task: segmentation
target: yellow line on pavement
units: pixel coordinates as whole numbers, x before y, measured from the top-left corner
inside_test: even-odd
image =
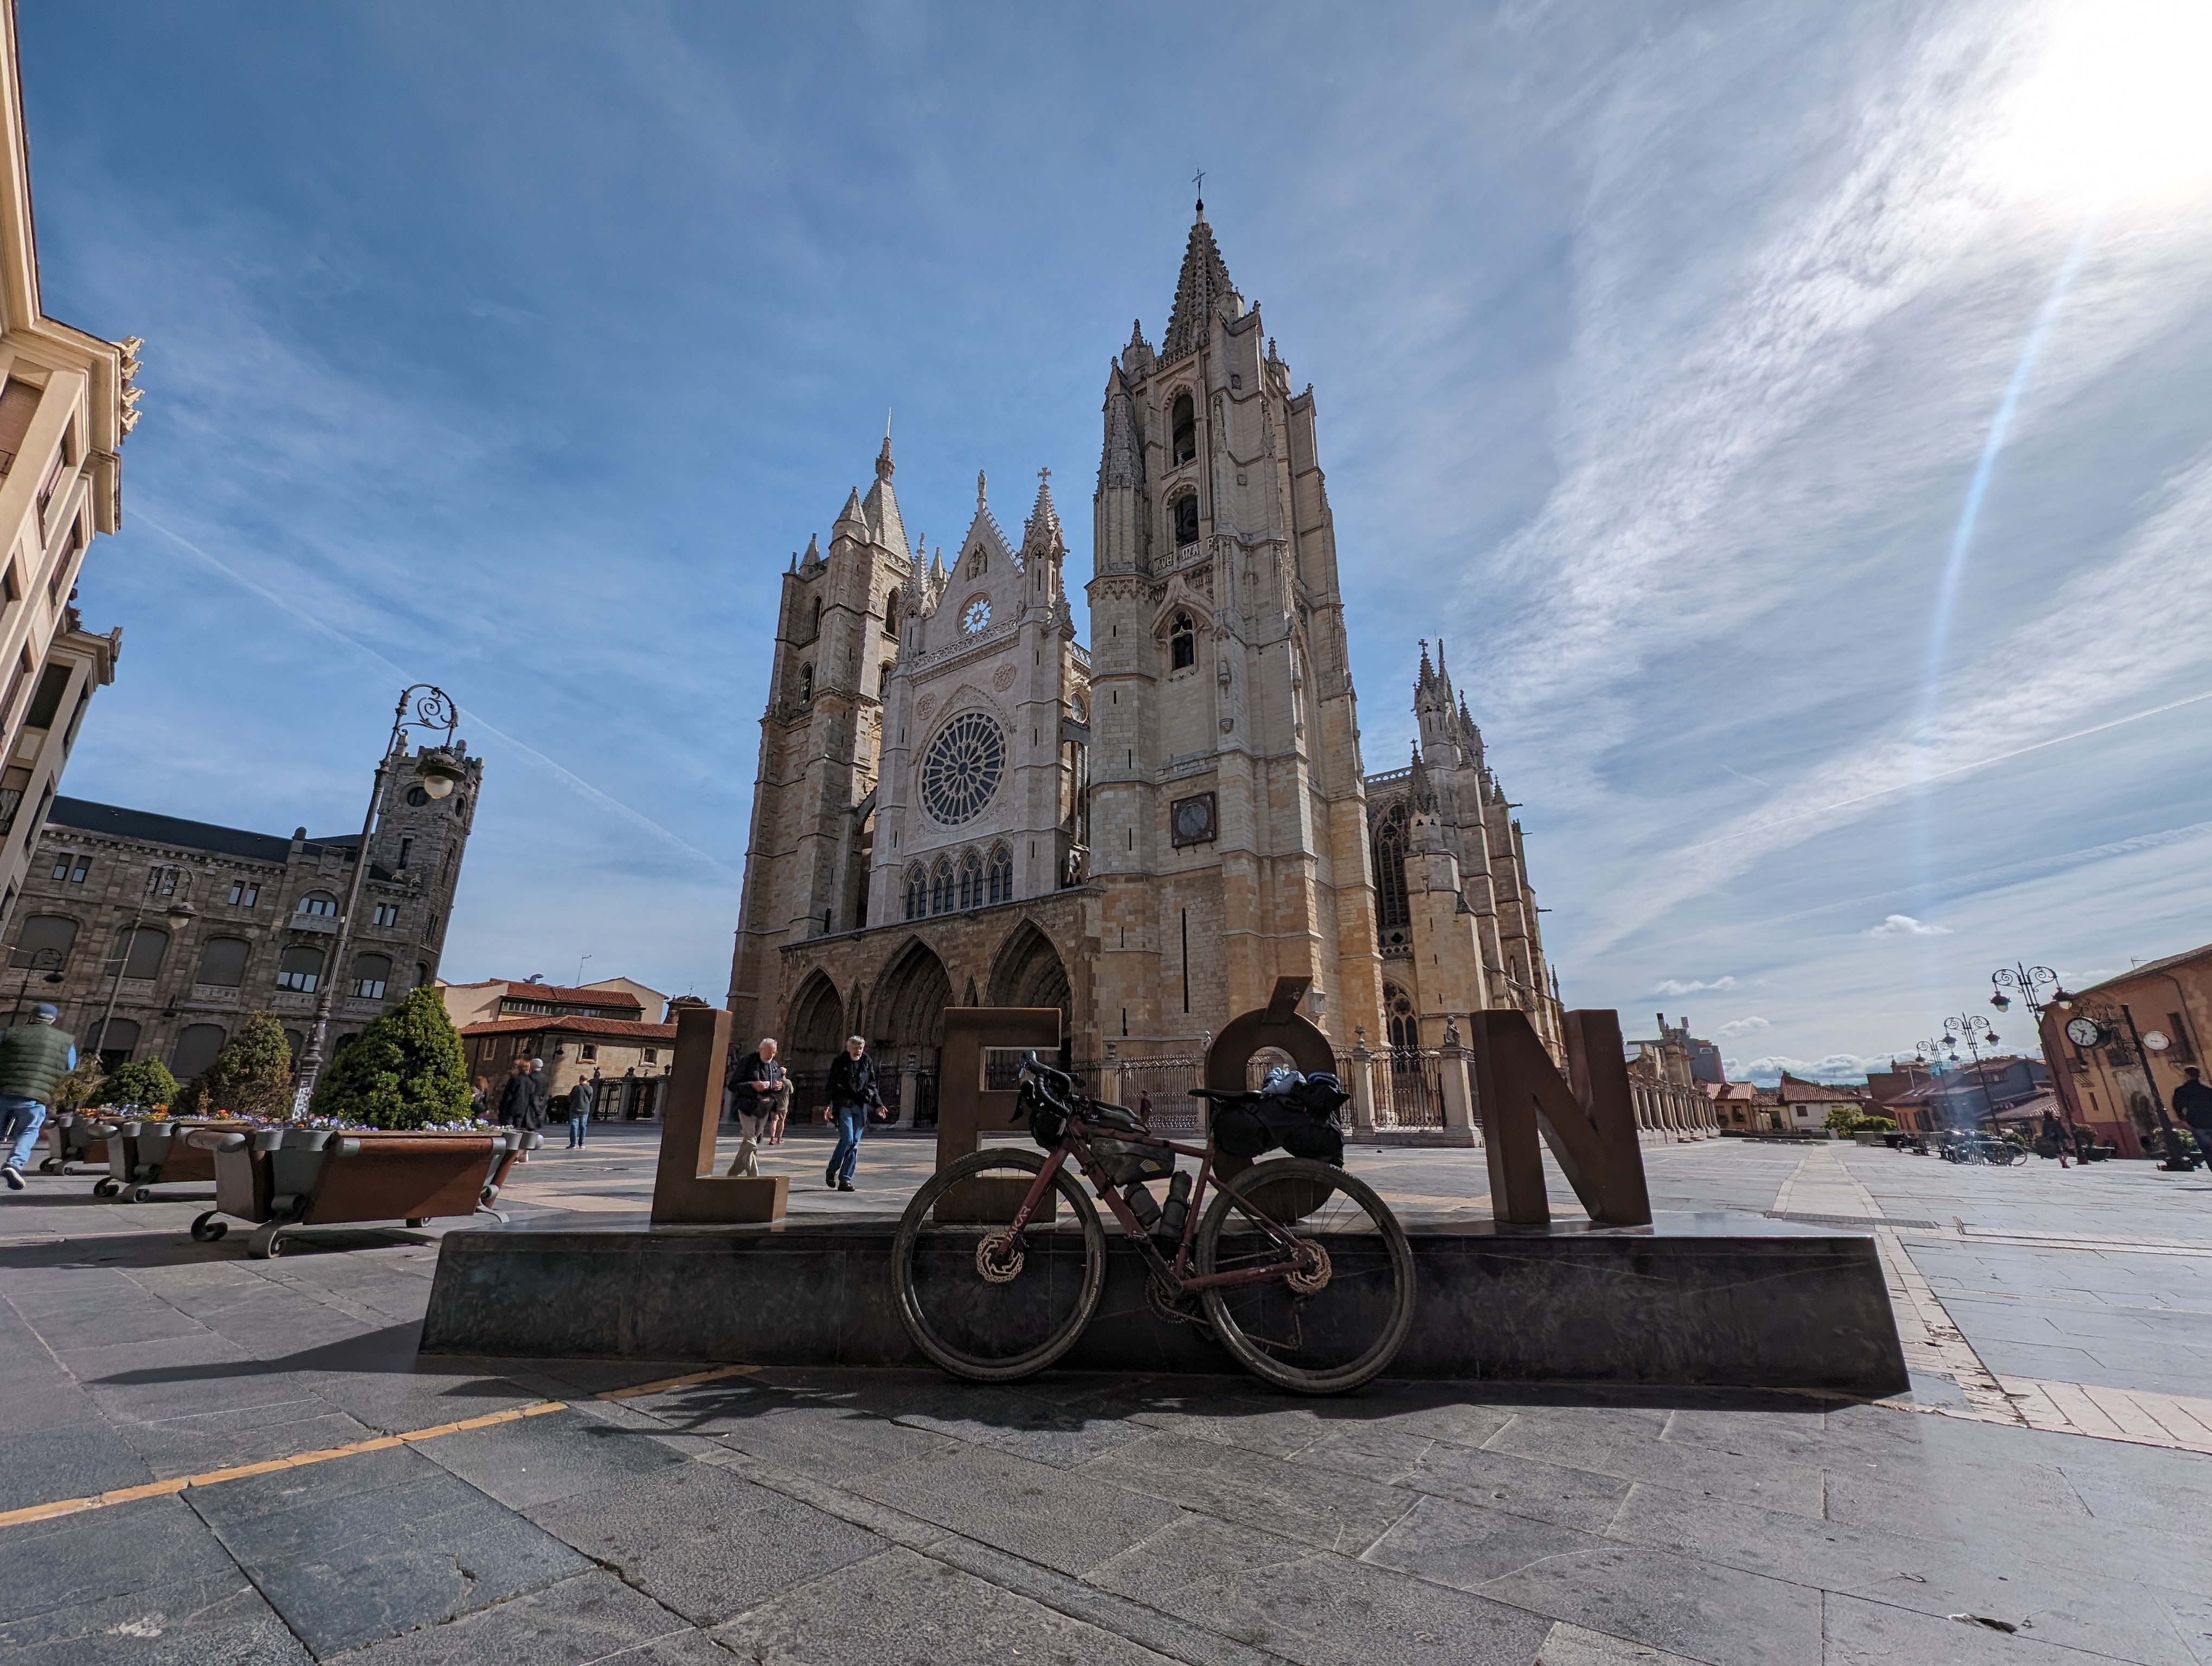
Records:
[[[596,1397],[601,1401],[616,1402],[732,1377],[757,1372],[762,1368],[756,1365],[733,1365],[599,1393]]]
[[[112,1490],[98,1494],[53,1501],[0,1512],[0,1528],[42,1521],[154,1497],[174,1494],[191,1487],[205,1487],[422,1442],[459,1432],[480,1429],[566,1409],[566,1402],[548,1401],[514,1409],[284,1457]]]

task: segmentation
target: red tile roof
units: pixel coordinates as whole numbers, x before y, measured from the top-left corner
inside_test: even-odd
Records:
[[[639,1039],[674,1043],[678,1026],[629,1020],[550,1014],[514,1016],[465,1025],[458,1032],[465,1037],[540,1032]]]
[[[1778,1103],[1783,1104],[1841,1104],[1864,1101],[1868,1091],[1862,1086],[1842,1086],[1816,1083],[1796,1078],[1784,1072],[1776,1089]]]

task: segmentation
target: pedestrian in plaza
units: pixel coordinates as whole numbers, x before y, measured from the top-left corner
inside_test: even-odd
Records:
[[[582,1148],[586,1143],[586,1135],[593,1106],[595,1091],[593,1080],[580,1077],[572,1088],[568,1097],[568,1113],[570,1137],[568,1149]]]
[[[58,1028],[58,1011],[53,1005],[41,1003],[33,1009],[29,1023],[11,1026],[0,1034],[0,1144],[6,1147],[0,1174],[9,1189],[25,1189],[21,1170],[29,1160],[58,1082],[76,1067],[77,1055],[73,1037]]]
[[[859,1146],[868,1122],[870,1111],[882,1104],[875,1061],[866,1054],[864,1037],[848,1037],[844,1051],[833,1063],[829,1075],[828,1095],[840,1134],[825,1173],[825,1183],[832,1189],[851,1193]]]
[[[499,1086],[496,1104],[496,1119],[502,1126],[523,1127],[522,1115],[527,1102],[527,1060],[519,1056],[511,1062],[509,1075]]]
[[[763,1038],[754,1052],[732,1064],[726,1076],[733,1115],[739,1127],[740,1146],[727,1174],[757,1177],[757,1151],[781,1108],[787,1104],[793,1087],[782,1066],[777,1061],[778,1043],[773,1038]]]
[[[481,1122],[496,1120],[498,1109],[496,1098],[488,1077],[479,1074],[473,1080],[471,1090],[471,1116]]]
[[[2173,1112],[2187,1123],[2195,1136],[2199,1151],[2212,1163],[2212,1085],[2205,1084],[2197,1066],[2185,1067],[2185,1080],[2172,1090],[2172,1103]]]

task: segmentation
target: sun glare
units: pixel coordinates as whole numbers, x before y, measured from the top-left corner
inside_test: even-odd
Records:
[[[2177,208],[2191,203],[2212,210],[2212,0],[2069,0],[2051,15],[2041,50],[2001,110],[2000,130],[1987,156],[2008,194],[2057,201],[2070,208]]]

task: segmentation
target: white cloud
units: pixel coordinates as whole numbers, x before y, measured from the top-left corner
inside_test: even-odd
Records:
[[[1662,981],[1655,987],[1654,993],[1659,995],[1681,996],[1710,990],[1732,990],[1737,987],[1737,979],[1730,974],[1712,981],[1687,981],[1672,978]]]
[[[1723,1037],[1734,1037],[1772,1028],[1771,1021],[1762,1017],[1753,1015],[1726,1022],[1719,1027],[1717,1033]]]
[[[1867,934],[1875,937],[1930,937],[1951,934],[1950,928],[1917,919],[1908,915],[1893,913],[1881,924],[1869,929]]]
[[[1776,1054],[1745,1061],[1724,1058],[1724,1067],[1731,1079],[1749,1080],[1771,1085],[1785,1071],[1792,1076],[1830,1083],[1863,1080],[1868,1069],[1890,1062],[1887,1055],[1864,1055],[1838,1052],[1812,1061]]]

